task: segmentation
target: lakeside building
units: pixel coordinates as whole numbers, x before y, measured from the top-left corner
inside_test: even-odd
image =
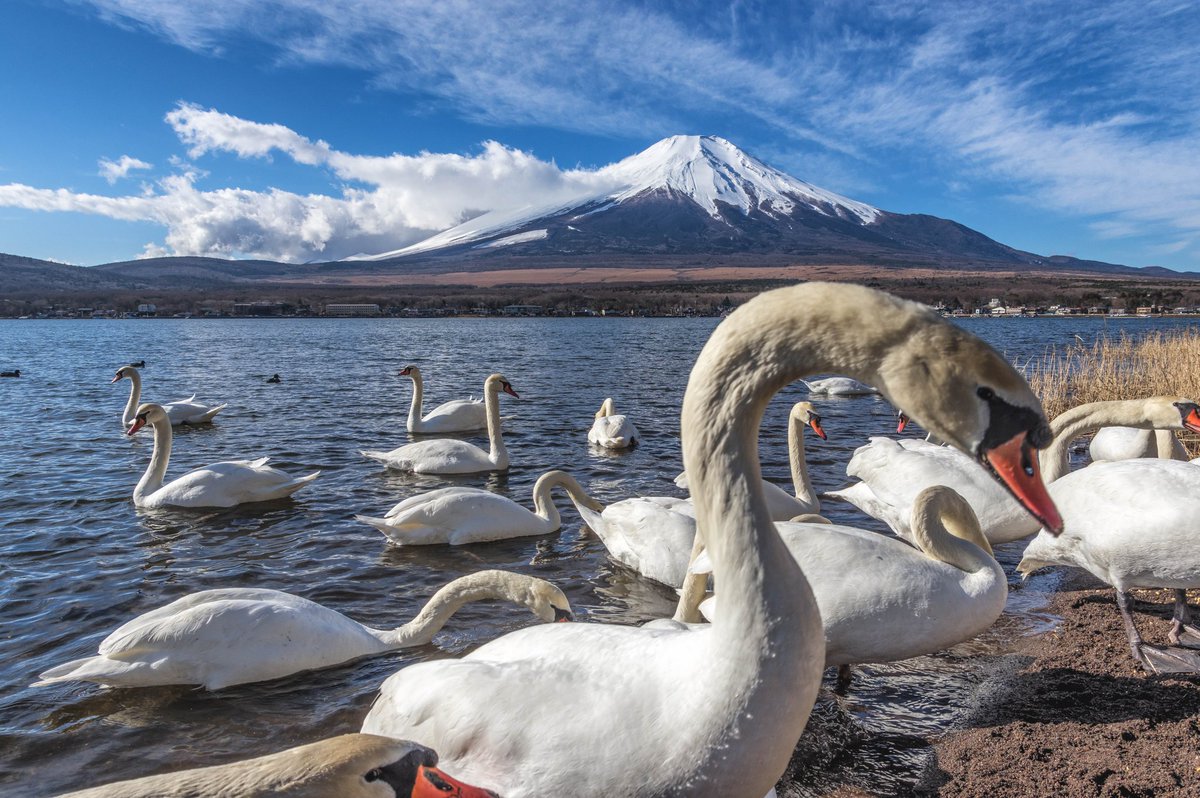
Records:
[[[370,303],[353,304],[347,303],[341,303],[337,304],[325,304],[325,315],[330,316],[377,316],[381,315],[381,309],[378,304]]]

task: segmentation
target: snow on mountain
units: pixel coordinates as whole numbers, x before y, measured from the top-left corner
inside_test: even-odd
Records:
[[[691,200],[714,219],[723,221],[722,210],[737,209],[745,217],[756,211],[775,218],[789,216],[801,206],[817,213],[862,225],[871,224],[882,213],[877,209],[794,178],[750,156],[723,138],[708,136],[674,136],[659,141],[642,152],[593,172],[578,195],[549,204],[488,212],[405,248],[370,256],[355,256],[346,260],[381,261],[479,241],[516,230],[539,219],[578,210],[577,221],[648,193],[661,192]]]

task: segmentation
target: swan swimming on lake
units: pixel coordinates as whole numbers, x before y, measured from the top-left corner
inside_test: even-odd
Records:
[[[399,372],[399,376],[407,376],[411,378],[414,391],[406,424],[408,432],[417,433],[445,433],[471,431],[483,429],[489,425],[484,401],[472,398],[452,400],[442,403],[423,416],[423,377],[420,368],[414,365],[407,365]]]
[[[600,408],[595,415],[593,423],[588,433],[588,441],[599,446],[610,449],[621,449],[633,447],[638,441],[640,436],[632,421],[624,414],[615,414],[613,401],[610,397],[605,399]]]
[[[159,404],[166,413],[171,425],[175,426],[187,424],[192,425],[208,423],[228,404],[209,406],[195,401],[197,395],[193,394],[191,398]],[[123,379],[129,379],[131,383],[131,392],[122,415],[122,423],[125,428],[132,424],[140,401],[142,386],[139,370],[132,365],[127,365],[118,369],[111,383],[115,383]]]

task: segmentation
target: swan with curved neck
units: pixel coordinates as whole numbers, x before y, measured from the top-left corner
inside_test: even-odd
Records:
[[[1060,520],[1028,458],[1049,433],[1035,397],[1018,374],[990,347],[919,305],[858,286],[812,283],[762,294],[732,313],[714,332],[690,374],[681,420],[684,459],[695,497],[698,537],[708,545],[716,579],[726,598],[716,624],[696,631],[633,628],[606,624],[556,625],[510,633],[460,659],[423,663],[399,671],[386,681],[363,726],[369,732],[413,737],[436,748],[449,768],[510,798],[553,795],[606,796],[718,795],[724,798],[760,798],[770,790],[788,763],[815,698],[825,658],[820,617],[810,588],[768,516],[762,493],[756,440],[762,414],[771,396],[790,382],[812,373],[841,371],[879,386],[888,399],[946,439],[989,464],[1034,511],[1056,527]]]
[[[847,526],[824,523],[778,523],[782,538],[812,587],[824,626],[827,667],[895,661],[943,650],[985,631],[1003,611],[1007,595],[1007,580],[981,531],[976,516],[966,501],[949,487],[934,486],[921,491],[913,505],[911,522],[915,547],[894,538]],[[715,597],[699,605],[710,622],[715,615]],[[692,573],[705,573],[710,566],[704,556],[691,565]],[[695,617],[695,611],[685,607],[683,617]],[[848,668],[842,671],[843,684],[848,681]]]
[[[363,456],[381,461],[391,468],[423,474],[457,474],[508,470],[509,456],[502,437],[499,410],[499,396],[500,390],[518,399],[518,394],[503,375],[491,374],[485,382],[484,392],[490,450],[486,452],[468,442],[452,439],[439,439],[414,442],[389,451],[361,451]]]
[[[504,571],[488,570],[458,578],[438,590],[413,620],[392,630],[371,629],[313,601],[278,590],[240,588],[216,589],[192,593],[125,623],[101,642],[98,655],[69,662],[40,674],[35,686],[68,681],[88,681],[114,687],[130,687],[182,684],[216,690],[235,685],[280,678],[298,672],[324,668],[361,657],[427,644],[457,610],[469,602],[500,599],[524,606],[545,622],[573,619],[569,602],[558,588],[544,580]]]
[[[633,447],[640,438],[638,431],[627,415],[615,413],[613,399],[610,397],[605,399],[594,418],[593,424],[588,433],[589,442],[608,449],[621,449]]]
[[[396,545],[418,545],[441,544],[458,545],[553,533],[561,527],[561,516],[550,494],[555,487],[563,487],[574,501],[597,510],[604,508],[589,496],[572,476],[561,470],[554,470],[540,476],[533,488],[534,512],[508,498],[482,489],[467,487],[448,487],[413,496],[398,503],[382,518],[357,515],[356,519],[376,528]]]
[[[862,481],[844,490],[831,492],[824,495],[843,499],[890,526],[900,537],[909,538],[908,523],[913,499],[923,488],[940,483],[954,488],[975,509],[987,539],[994,545],[1020,539],[1036,533],[1040,525],[1014,504],[999,486],[969,468],[969,459],[956,450],[919,440],[872,437],[868,445],[858,448],[847,467],[847,474]],[[1105,426],[1120,425],[1151,429],[1200,429],[1200,414],[1194,414],[1195,404],[1184,397],[1154,397],[1143,399],[1090,403],[1073,408],[1057,416],[1050,425],[1054,440],[1040,456],[1045,481],[1051,485],[1068,470],[1069,445],[1073,439]]]
[[[497,798],[494,793],[460,782],[437,768],[437,752],[412,742],[365,734],[347,734],[249,760],[122,781],[59,796],[63,798],[237,798],[410,798]]]
[[[186,424],[191,425],[209,423],[227,404],[209,406],[195,401],[195,395],[189,398],[161,404],[173,426]],[[131,383],[131,392],[122,415],[122,424],[126,428],[133,423],[140,400],[142,385],[140,374],[137,368],[131,364],[118,369],[111,383],[115,383],[123,379],[129,379]]]
[[[826,440],[827,436],[821,424],[821,418],[812,402],[802,401],[794,404],[789,413],[788,434],[789,463],[795,495],[789,494],[777,485],[764,479],[763,488],[771,517],[777,521],[786,521],[802,514],[816,514],[820,512],[820,499],[814,490],[807,469],[805,455],[804,430],[808,426],[821,440]],[[689,490],[687,476],[685,471],[674,480],[680,489]]]
[[[407,430],[412,433],[441,433],[473,431],[486,428],[488,424],[488,417],[484,402],[478,399],[450,400],[438,406],[423,416],[423,379],[421,369],[414,365],[407,365],[399,372],[399,376],[409,376],[413,383],[413,395],[407,419]]]
[[[164,480],[171,454],[173,437],[170,421],[161,405],[147,403],[138,407],[133,422],[125,434],[131,436],[148,424],[153,427],[154,447],[149,465],[133,491],[133,499],[136,507],[155,508],[169,506],[190,508],[213,507],[230,507],[245,503],[273,500],[289,496],[317,478],[320,471],[297,478],[265,464],[270,459],[223,461],[194,469],[166,484]]]

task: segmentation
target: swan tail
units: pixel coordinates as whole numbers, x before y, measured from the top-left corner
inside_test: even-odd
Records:
[[[71,661],[54,667],[39,674],[38,680],[32,683],[32,687],[46,686],[57,683],[75,681],[90,681],[102,684],[114,684],[114,678],[122,672],[130,669],[130,665],[98,656],[92,656]]]
[[[228,406],[227,402],[223,404],[213,407],[190,423],[200,423],[211,422],[215,416]]]
[[[360,450],[360,454],[365,457],[387,463],[389,459],[389,452],[369,450]]]
[[[288,485],[287,495],[289,495],[297,491],[318,478],[322,472],[320,470],[298,478]]]
[[[445,542],[444,540],[430,541],[421,539],[420,533],[424,530],[426,538],[430,529],[427,525],[410,523],[395,525],[390,523],[388,519],[361,515],[355,515],[355,519],[376,528],[393,544],[402,546],[407,545],[415,545],[431,542]]]

